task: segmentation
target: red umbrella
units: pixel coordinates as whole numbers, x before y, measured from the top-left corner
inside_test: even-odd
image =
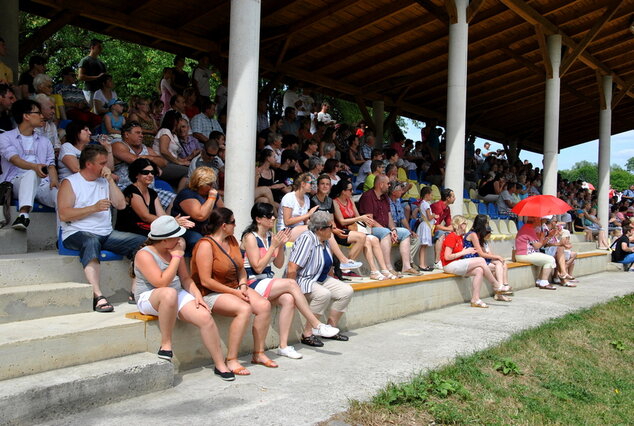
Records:
[[[518,216],[543,217],[545,216],[562,214],[572,209],[572,207],[562,200],[556,197],[549,195],[539,195],[535,196],[531,196],[521,201],[510,210]]]

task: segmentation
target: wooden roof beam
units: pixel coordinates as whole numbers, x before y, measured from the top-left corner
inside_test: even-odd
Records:
[[[584,52],[587,47],[594,39],[605,25],[614,15],[619,7],[622,3],[622,0],[613,0],[607,7],[603,14],[594,24],[590,30],[573,50],[573,51],[569,53],[562,63],[560,71],[560,76],[563,76],[578,57]]]
[[[279,0],[275,1],[271,0],[267,0],[266,2],[262,2],[261,19],[263,21],[291,6],[299,0]]]
[[[378,35],[367,40],[350,47],[349,51],[353,52],[352,55],[374,48],[380,44],[398,37],[409,32],[420,28],[434,20],[434,18],[429,16],[425,16],[423,17],[417,17],[384,33]],[[318,71],[337,63],[347,59],[347,57],[342,55],[338,57],[329,57],[327,61],[322,60],[316,61],[308,65],[307,68]]]
[[[558,27],[540,14],[523,0],[498,0],[500,1],[528,22],[536,26],[541,26],[546,34],[560,34],[564,45],[574,50],[578,44],[572,38],[568,36]],[[579,55],[579,59],[585,64],[592,69],[599,69],[605,74],[612,75],[615,83],[621,88],[625,87],[625,83],[619,76],[603,63],[586,51],[584,51]],[[628,92],[629,96],[634,97],[633,95]]]
[[[215,43],[203,37],[154,23],[145,21],[138,16],[132,16],[122,12],[77,0],[32,0],[40,4],[59,9],[69,9],[73,10],[81,16],[89,18],[141,34],[157,38],[199,51],[218,51],[218,45]]]
[[[50,19],[50,21],[39,28],[28,38],[20,43],[19,48],[19,58],[21,62],[28,54],[41,45],[54,34],[66,25],[72,22],[77,15],[77,14],[70,10],[62,10]]]
[[[634,87],[634,77],[631,77],[626,83],[625,87],[624,87],[613,97],[611,109],[612,107],[613,111],[616,107],[626,95],[628,91]]]
[[[329,37],[318,37],[301,45],[289,53],[286,63],[291,62],[311,53],[313,51],[335,42],[356,32],[373,25],[379,21],[401,12],[405,9],[412,6],[411,0],[397,0],[392,2],[389,6],[381,7],[380,14],[370,13],[360,18],[355,22],[353,27],[343,25],[340,29],[329,34]]]
[[[365,104],[365,102],[363,98],[359,96],[355,96],[354,98],[357,105],[367,126],[371,129],[373,133],[377,133],[376,132],[375,124],[373,119],[370,115]]]
[[[220,11],[227,7],[229,1],[224,0],[214,7],[205,11],[195,10],[188,14],[182,17],[177,17],[177,27],[181,30],[194,23],[202,20],[206,20],[210,19],[214,17],[220,16]]]
[[[437,6],[430,0],[415,0],[416,3],[431,14],[437,19],[447,25],[449,24],[450,17],[446,10],[442,8]],[[451,4],[454,0],[450,0]]]
[[[469,5],[467,8],[467,23],[470,23],[473,19],[481,7],[484,2],[484,0],[471,0]]]
[[[140,1],[131,2],[127,8],[125,9],[125,13],[130,15],[138,13],[160,2],[162,0],[138,0]],[[108,33],[117,27],[114,25],[110,25],[102,32]]]

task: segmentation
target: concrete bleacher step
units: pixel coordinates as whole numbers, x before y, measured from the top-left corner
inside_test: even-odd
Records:
[[[125,318],[125,312],[135,310],[134,306],[125,304],[115,307],[116,313],[101,313],[91,312],[58,316],[0,324],[0,381],[28,375],[147,351],[144,322]]]
[[[0,324],[15,321],[22,321],[54,316],[90,312],[92,308],[92,290],[90,285],[86,284],[70,282],[59,283],[26,285],[6,287],[0,287]]]
[[[0,424],[31,424],[54,417],[61,414],[65,415],[94,407],[138,396],[144,394],[164,390],[173,386],[175,372],[172,363],[160,359],[154,354],[146,352],[105,360],[7,380],[0,384]]]
[[[28,245],[27,240],[27,234],[24,232],[12,229],[10,225],[8,225],[1,229],[0,230],[0,255],[13,254],[22,254],[27,253],[27,249]]]

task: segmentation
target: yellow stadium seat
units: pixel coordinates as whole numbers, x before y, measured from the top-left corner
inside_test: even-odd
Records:
[[[432,200],[437,201],[441,199],[441,196],[439,188],[435,185],[433,184],[431,185],[432,193]]]
[[[491,240],[503,240],[505,236],[501,234],[498,228],[497,223],[493,220],[489,220],[489,225],[491,229]]]
[[[498,223],[498,229],[504,240],[509,240],[514,238],[514,236],[510,234],[507,223],[507,221],[503,220],[499,220]]]

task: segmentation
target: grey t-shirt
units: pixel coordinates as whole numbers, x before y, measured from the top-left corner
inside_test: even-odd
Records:
[[[134,268],[136,288],[135,293],[135,300],[139,300],[140,295],[146,291],[150,291],[156,288],[147,280],[135,264]],[[161,271],[167,270],[169,263],[164,260],[148,246],[147,246],[140,249],[139,251],[147,251],[153,256]],[[181,290],[182,288],[178,275],[177,274],[168,286],[177,290]]]
[[[90,76],[96,76],[102,73],[106,73],[106,66],[101,60],[94,58],[90,56],[86,56],[79,62],[79,68],[84,68],[84,74]],[[92,92],[94,92],[102,88],[103,79],[99,79],[90,81],[85,81],[84,84],[85,90]]]

